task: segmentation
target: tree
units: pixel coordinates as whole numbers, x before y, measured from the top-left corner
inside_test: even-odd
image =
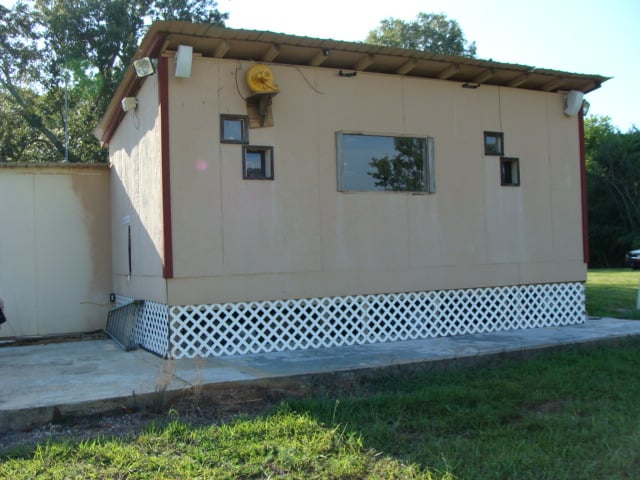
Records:
[[[594,264],[606,265],[620,263],[624,251],[640,246],[640,131],[634,127],[626,133],[622,133],[612,125],[610,118],[596,116],[585,119],[585,141],[587,168],[589,226],[590,245]]]
[[[224,20],[228,19],[228,14],[219,12],[215,1],[207,0],[157,0],[151,3],[150,14],[153,18],[167,20],[185,21],[197,23],[207,23],[220,26],[224,26]]]
[[[145,20],[181,20],[210,23],[222,26],[227,16],[216,9],[217,3],[213,0],[38,0],[28,3],[18,3],[10,10],[0,5],[0,92],[2,112],[18,116],[31,132],[25,138],[37,139],[38,144],[47,145],[45,159],[60,161],[67,155],[70,161],[106,161],[106,154],[93,136],[93,129],[103,114],[135,52],[138,44],[145,31]],[[6,161],[39,161],[27,154],[27,150],[20,150],[2,132],[7,129],[0,125],[0,151]],[[67,143],[64,132],[69,134]],[[65,130],[65,119],[69,126]]]
[[[16,107],[15,103],[9,95],[0,91],[0,117],[2,120],[0,123],[0,162],[5,162],[14,161],[17,159],[25,159],[32,162],[41,162],[50,161],[50,157],[48,156],[51,151],[49,142],[42,140],[41,136],[37,130],[30,127]],[[31,92],[24,92],[25,96],[31,94]]]
[[[64,144],[51,126],[50,107],[46,101],[46,95],[36,93],[38,89],[45,90],[42,80],[47,77],[42,71],[50,52],[41,49],[38,43],[40,39],[38,22],[34,19],[28,6],[19,2],[12,11],[0,5],[0,93],[3,97],[3,110],[9,115],[19,115],[24,123],[32,132],[24,138],[31,137],[31,141],[37,144],[44,142],[49,144],[52,149],[64,152]],[[3,144],[0,148],[5,154],[13,153],[12,149]],[[5,134],[2,138],[7,139],[6,131],[7,125],[4,125]],[[22,139],[18,143],[25,143]],[[13,160],[6,156],[3,158]]]
[[[414,21],[407,21],[391,18],[383,19],[378,28],[370,32],[365,41],[366,43],[431,52],[442,54],[472,57],[476,56],[476,47],[475,42],[467,42],[461,28],[456,20],[449,20],[444,14],[432,14],[421,12]]]
[[[425,191],[424,167],[425,149],[425,145],[422,139],[399,137],[394,139],[395,153],[391,158],[387,155],[381,158],[372,158],[370,165],[376,171],[368,173],[376,180],[375,185],[383,188],[388,191],[407,191],[420,192]]]

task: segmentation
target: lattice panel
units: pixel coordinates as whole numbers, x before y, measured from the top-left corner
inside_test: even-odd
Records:
[[[168,310],[167,305],[161,303],[150,301],[145,301],[137,323],[134,335],[136,340],[140,346],[163,357],[168,356],[169,350],[169,333]]]
[[[134,300],[134,298],[126,296],[116,294],[115,298],[116,298],[114,306],[114,308],[116,308],[132,303]]]
[[[351,345],[466,334],[503,330],[565,325],[584,322],[586,315],[584,303],[584,286],[580,283],[566,283],[455,290],[288,300],[168,307],[170,356],[174,358],[230,355]]]
[[[138,311],[133,336],[133,341],[145,349],[164,357],[168,356],[169,350],[168,345],[169,334],[168,309],[167,305],[161,303],[150,301],[144,301],[143,305]],[[120,295],[116,295],[115,308],[121,307],[134,302],[135,298]]]
[[[134,334],[139,312],[144,302],[142,301],[133,301],[114,308],[109,311],[105,331],[110,337],[124,349],[128,351],[137,348],[138,344]]]

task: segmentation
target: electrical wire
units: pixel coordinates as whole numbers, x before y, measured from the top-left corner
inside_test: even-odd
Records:
[[[239,84],[238,81],[238,73],[242,66],[243,65],[239,64],[238,65],[235,71],[235,80],[237,92],[240,97],[245,101],[247,100],[247,98],[243,96],[240,90]]]
[[[310,81],[301,70],[299,67],[295,67],[298,72],[302,77],[310,88],[314,91],[319,94],[324,95],[324,92],[320,90],[311,83]]]

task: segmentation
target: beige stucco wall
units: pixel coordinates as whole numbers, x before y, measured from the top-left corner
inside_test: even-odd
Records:
[[[8,321],[0,331],[0,337],[48,335],[90,331],[105,328],[111,285],[111,264],[109,207],[109,172],[106,165],[94,165],[18,166],[2,165],[0,169],[0,296],[4,301]]]
[[[111,183],[112,208],[111,212],[114,292],[134,298],[166,302],[166,286],[163,276],[163,248],[162,183],[159,104],[157,76],[147,78],[137,96],[139,107],[126,113],[109,145],[112,168]],[[129,272],[129,227],[131,232],[131,272]]]
[[[175,278],[168,281],[167,300],[169,304],[186,304],[572,281],[584,281],[586,274],[581,245],[581,222],[577,119],[562,115],[562,94],[527,91],[483,85],[477,89],[463,89],[459,83],[361,72],[348,79],[329,69],[275,65],[271,66],[281,91],[273,100],[274,127],[250,129],[250,144],[274,146],[275,181],[247,181],[242,179],[242,147],[219,142],[219,114],[246,114],[244,76],[251,63],[195,58],[190,78],[170,78],[171,195]],[[379,192],[341,193],[336,188],[336,131],[427,136],[435,138],[437,193],[430,195]],[[499,158],[483,154],[483,131],[504,131],[505,155],[520,158],[521,187],[500,187]]]

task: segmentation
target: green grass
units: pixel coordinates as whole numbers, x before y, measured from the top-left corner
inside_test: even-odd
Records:
[[[0,478],[22,479],[45,478],[221,478],[379,479],[396,478],[440,479],[636,479],[640,468],[640,338],[615,346],[571,349],[545,353],[531,359],[502,361],[480,367],[444,370],[394,370],[315,386],[315,397],[284,402],[276,411],[253,419],[240,419],[225,425],[195,428],[176,421],[130,439],[104,439],[78,443],[51,443],[0,457]]]
[[[587,313],[591,316],[630,319],[640,319],[640,312],[637,308],[638,289],[640,285],[640,272],[629,269],[589,269],[586,287],[586,303]]]
[[[152,428],[135,438],[94,440],[80,443],[62,442],[39,446],[32,452],[18,452],[7,454],[0,465],[0,478],[13,479],[113,478],[124,479],[193,479],[197,478],[228,479],[271,478],[302,479],[355,479],[366,478],[447,479],[447,473],[436,475],[365,447],[360,436],[337,426],[325,426],[309,414],[297,413],[283,407],[273,414],[250,420],[238,420],[226,425],[194,428],[176,420],[160,428]]]
[[[409,464],[425,467],[446,465],[456,478],[473,479],[609,479],[638,478],[640,468],[640,339],[619,348],[575,349],[570,351],[551,353],[534,360],[509,362],[504,365],[439,373],[435,372],[374,379],[360,387],[363,391],[338,400],[330,395],[320,399],[291,402],[290,406],[295,412],[312,415],[325,423],[337,422],[363,439],[364,444]]]
[[[285,401],[276,410],[255,418],[238,419],[225,425],[194,427],[175,420],[130,438],[101,439],[82,442],[52,442],[0,455],[0,478],[21,479],[106,478],[135,479],[177,478],[254,479],[478,479],[562,480],[638,478],[640,470],[640,339],[633,338],[613,346],[573,347],[519,360],[495,360],[492,364],[471,368],[397,370],[335,378],[335,382],[312,385],[313,396]],[[628,309],[633,314],[639,272],[616,270],[590,270],[587,295],[589,314],[628,317]]]

